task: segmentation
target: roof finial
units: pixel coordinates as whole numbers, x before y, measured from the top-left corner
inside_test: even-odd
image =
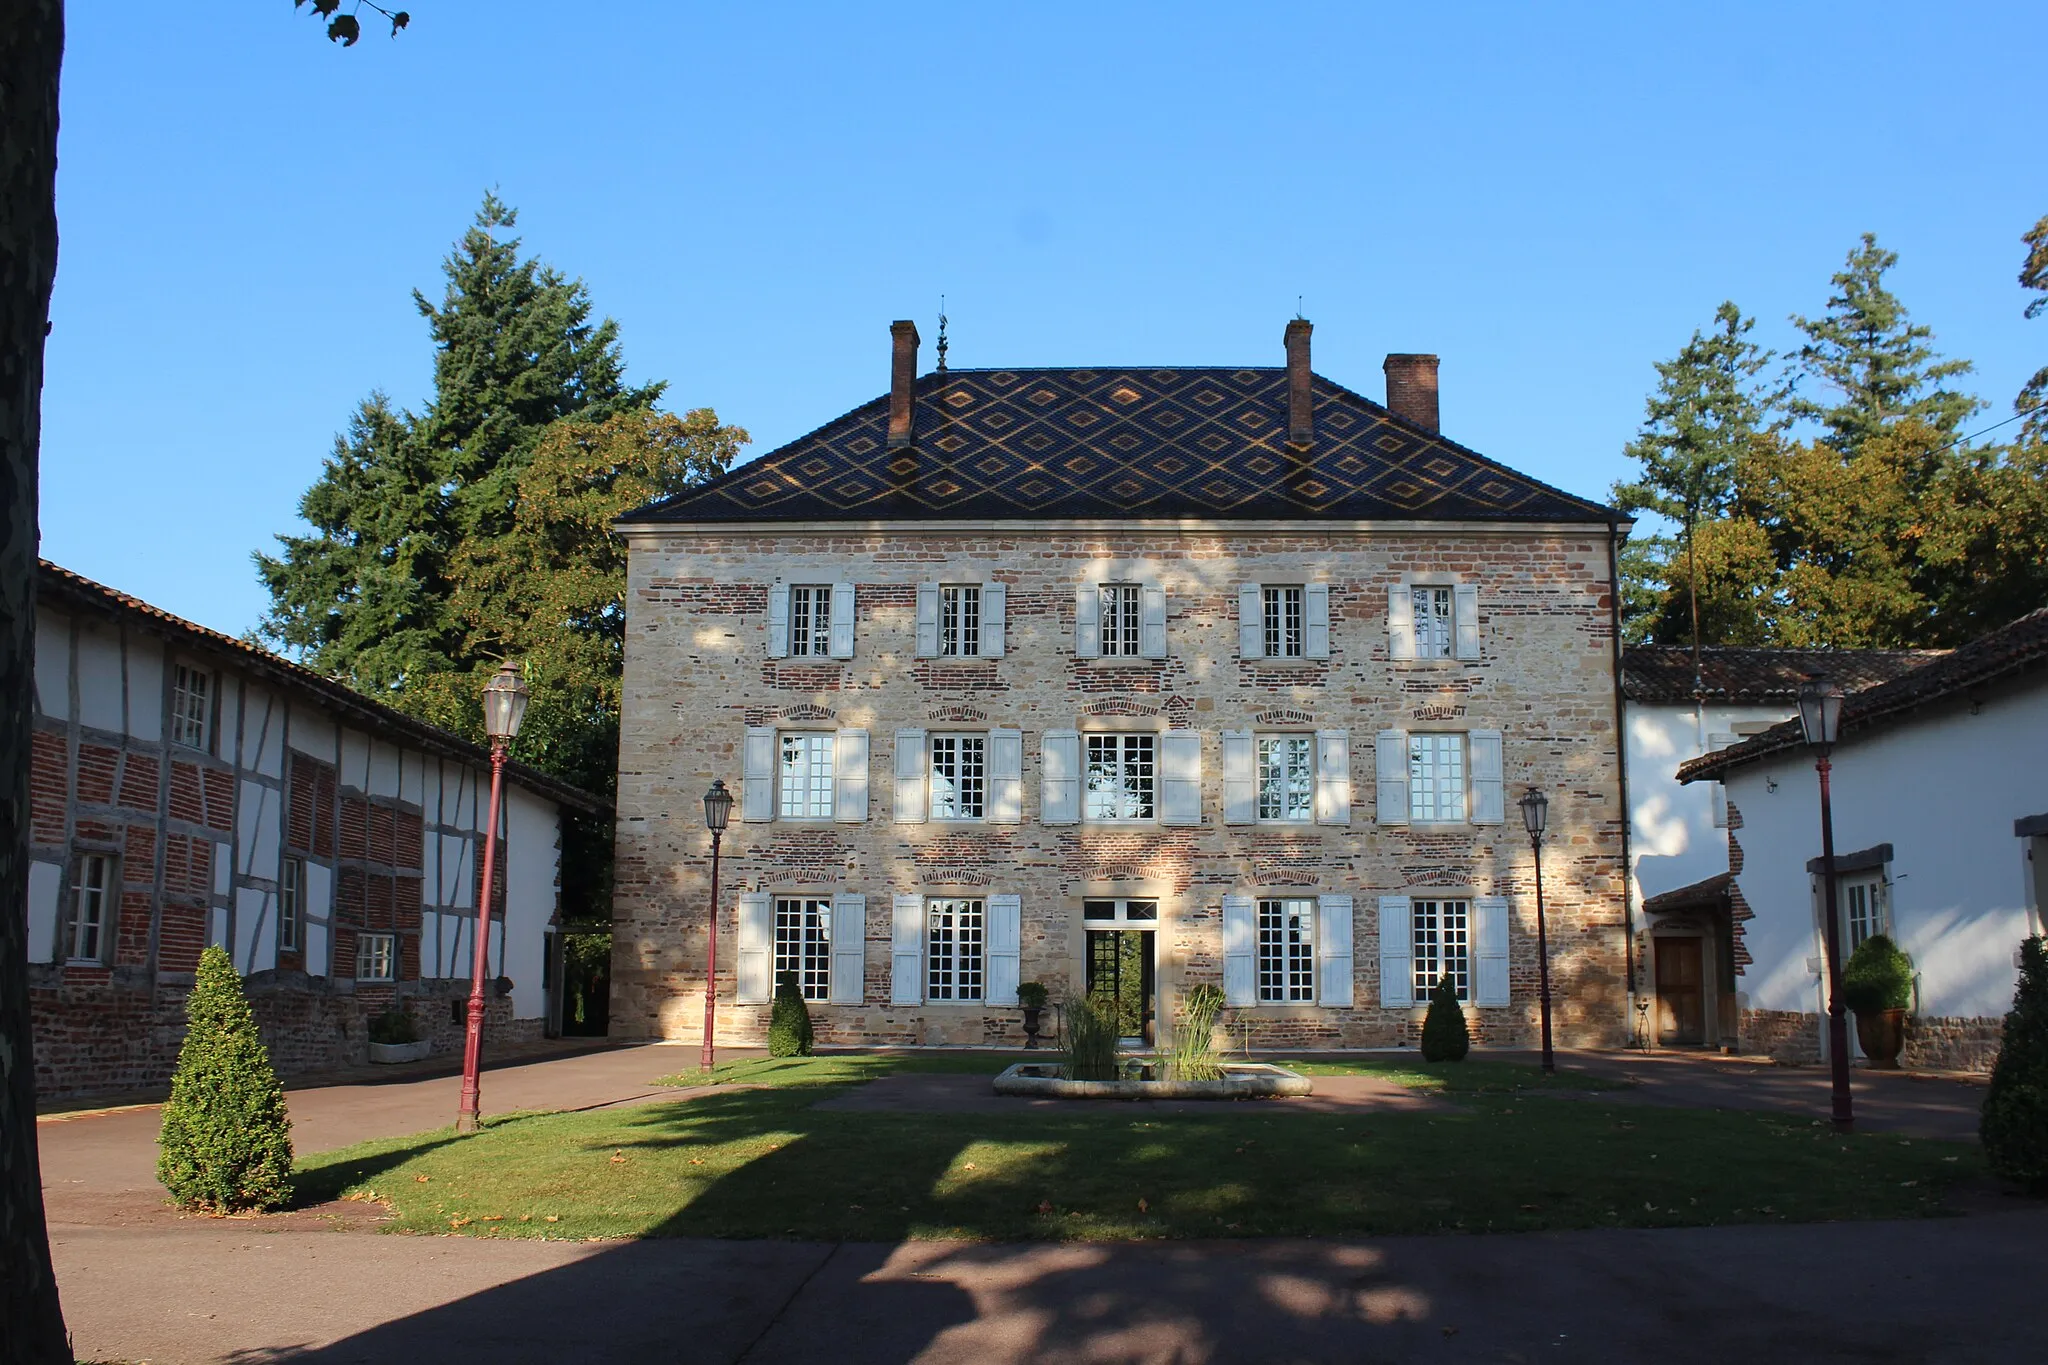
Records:
[[[1303,310],[1303,296],[1298,294],[1297,299],[1297,307],[1296,320],[1305,320],[1305,314]]]
[[[943,373],[947,370],[947,355],[948,347],[945,297],[942,293],[939,320],[939,326],[936,351],[938,372]]]

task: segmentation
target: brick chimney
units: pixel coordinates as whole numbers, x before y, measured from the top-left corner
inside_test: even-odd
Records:
[[[1432,432],[1440,431],[1438,372],[1439,358],[1432,354],[1388,354],[1384,362],[1386,381],[1386,406],[1397,415]]]
[[[892,348],[891,387],[887,445],[891,448],[908,447],[913,443],[914,421],[914,388],[916,379],[917,353],[921,338],[913,321],[899,320],[891,323]]]
[[[1287,322],[1284,335],[1288,377],[1289,445],[1304,449],[1312,445],[1314,433],[1311,382],[1310,344],[1312,323],[1299,317]]]

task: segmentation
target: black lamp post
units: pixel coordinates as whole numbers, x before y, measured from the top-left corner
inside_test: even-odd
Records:
[[[707,965],[705,1014],[700,1062],[702,1070],[708,1075],[715,1066],[715,1003],[717,976],[716,945],[720,898],[719,886],[721,839],[729,821],[733,798],[722,779],[716,779],[703,798],[706,824],[712,838],[712,869],[710,903],[707,918]]]
[[[1854,1127],[1845,1003],[1842,996],[1842,970],[1830,784],[1832,748],[1837,739],[1839,719],[1844,697],[1843,687],[1823,676],[1814,676],[1802,683],[1799,694],[1800,720],[1806,744],[1815,751],[1820,796],[1824,879],[1824,944],[1827,985],[1828,1038],[1832,1084],[1832,1118],[1836,1130],[1848,1132]]]
[[[475,1133],[479,1125],[481,1041],[485,1010],[485,995],[491,906],[496,870],[496,852],[503,772],[507,757],[507,745],[518,734],[530,696],[517,664],[506,661],[484,690],[483,706],[485,725],[491,746],[492,778],[472,965],[472,989],[467,1012],[463,1079],[456,1127],[459,1134]]]
[[[1539,948],[1539,995],[1541,1022],[1541,1068],[1544,1074],[1554,1074],[1555,1068],[1552,1040],[1551,996],[1548,967],[1547,931],[1542,876],[1542,847],[1547,818],[1548,799],[1540,789],[1531,786],[1518,801],[1526,829],[1530,835],[1535,861],[1535,879]]]

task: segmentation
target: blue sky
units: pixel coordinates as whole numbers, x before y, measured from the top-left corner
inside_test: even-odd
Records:
[[[60,152],[61,253],[44,401],[42,528],[45,556],[213,627],[239,634],[266,606],[248,556],[296,524],[296,506],[355,402],[375,387],[418,406],[432,359],[410,289],[440,296],[439,262],[489,186],[518,208],[526,246],[588,284],[600,311],[618,319],[631,375],[670,381],[669,407],[711,406],[770,450],[886,388],[888,320],[915,317],[930,349],[940,293],[949,297],[953,365],[1276,364],[1297,297],[1315,324],[1315,368],[1376,398],[1387,351],[1440,353],[1445,433],[1545,480],[1600,497],[1618,475],[1654,371],[1728,297],[1762,318],[1758,337],[1783,349],[1789,312],[1819,313],[1844,254],[1865,229],[1903,256],[1892,284],[1949,355],[1971,358],[1993,422],[2048,353],[2048,321],[2023,321],[2019,235],[2048,209],[2038,7],[2012,5],[733,5],[414,0],[411,30],[339,50],[281,0],[141,19],[118,5],[71,5]]]

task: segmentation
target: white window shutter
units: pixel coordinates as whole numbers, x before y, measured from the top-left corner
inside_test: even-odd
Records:
[[[868,818],[869,792],[869,733],[862,728],[836,731],[834,762],[834,819],[840,823],[861,823]]]
[[[1316,787],[1315,810],[1317,824],[1349,826],[1351,818],[1351,792],[1349,739],[1347,730],[1322,730],[1316,734]]]
[[[892,918],[891,990],[890,1001],[892,1005],[917,1005],[924,1002],[923,956],[926,920],[923,897],[915,893],[898,893],[893,897]]]
[[[1494,730],[1471,730],[1467,737],[1468,759],[1472,789],[1471,824],[1504,824],[1504,768],[1502,731]]]
[[[915,656],[922,658],[937,657],[940,652],[940,585],[936,583],[920,583],[916,588],[915,625]]]
[[[770,585],[767,626],[768,636],[768,653],[770,657],[780,658],[789,656],[790,632],[789,588],[786,583],[777,582]]]
[[[1080,736],[1076,730],[1046,731],[1042,738],[1041,763],[1041,823],[1048,825],[1074,824],[1080,820]]]
[[[854,657],[855,607],[855,585],[851,583],[837,583],[832,585],[830,631],[830,657],[837,659],[850,659]]]
[[[1476,660],[1480,658],[1478,608],[1478,590],[1476,585],[1456,585],[1453,590],[1454,603],[1453,608],[1455,644],[1455,657],[1460,660]]]
[[[1376,823],[1383,825],[1407,825],[1410,819],[1410,800],[1409,785],[1410,763],[1407,731],[1390,729],[1378,732],[1375,747],[1376,781]]]
[[[1099,657],[1101,645],[1100,616],[1100,589],[1095,583],[1085,583],[1076,587],[1075,655],[1081,658]]]
[[[1331,1007],[1350,1007],[1353,1003],[1353,931],[1354,901],[1351,895],[1333,895],[1319,896],[1319,924],[1317,930],[1317,995],[1319,1004]]]
[[[1412,591],[1406,583],[1389,584],[1388,629],[1389,634],[1388,657],[1394,661],[1413,660],[1416,656],[1416,638]]]
[[[1263,589],[1260,584],[1246,583],[1239,586],[1239,646],[1241,658],[1256,660],[1264,657]]]
[[[1006,653],[1006,609],[1007,589],[1005,583],[989,582],[981,585],[981,615],[979,639],[980,658],[1000,658]]]
[[[1304,589],[1304,656],[1311,659],[1326,659],[1330,657],[1330,591],[1328,583],[1308,583]]]
[[[829,1003],[858,1005],[864,1001],[865,981],[866,896],[861,893],[842,892],[834,894],[831,930],[831,958],[828,995]]]
[[[1474,1003],[1480,1006],[1507,1006],[1510,1002],[1508,901],[1501,896],[1481,896],[1473,900],[1474,926]]]
[[[1163,586],[1157,583],[1144,583],[1141,588],[1140,656],[1147,659],[1164,659],[1168,656],[1166,597]]]
[[[1022,758],[1022,731],[1017,729],[991,728],[987,737],[988,781],[987,822],[1001,824],[1016,824],[1021,822]]]
[[[895,734],[893,798],[893,818],[896,823],[923,823],[927,820],[928,798],[926,730],[920,729],[900,729]]]
[[[1711,787],[1712,823],[1714,828],[1726,828],[1728,820],[1726,787],[1724,783],[1717,781],[1707,784]],[[1717,733],[1709,734],[1707,748],[1710,753],[1729,747],[1738,742],[1739,736],[1729,733]]]
[[[1201,800],[1201,735],[1194,731],[1173,731],[1159,736],[1161,788],[1161,824],[1169,826],[1197,826],[1202,823]]]
[[[1226,1004],[1233,1007],[1246,1007],[1256,1005],[1256,937],[1254,923],[1254,902],[1252,897],[1239,894],[1227,894],[1222,898],[1224,955],[1223,972]]]
[[[1250,731],[1223,731],[1221,738],[1223,773],[1223,803],[1225,824],[1247,825],[1257,822],[1256,752],[1254,734]]]
[[[1413,952],[1411,900],[1404,895],[1386,895],[1379,898],[1380,996],[1382,1007],[1397,1008],[1414,1005],[1412,956]]]
[[[738,898],[736,1001],[742,1004],[766,1004],[772,997],[771,965],[773,941],[772,904],[768,892],[742,892]]]
[[[773,820],[775,807],[774,777],[776,762],[776,730],[772,727],[749,726],[746,730],[743,747],[742,822],[766,822]]]
[[[984,1003],[991,1006],[1017,1006],[1021,964],[1021,897],[1014,894],[995,894],[986,899],[985,976]]]

